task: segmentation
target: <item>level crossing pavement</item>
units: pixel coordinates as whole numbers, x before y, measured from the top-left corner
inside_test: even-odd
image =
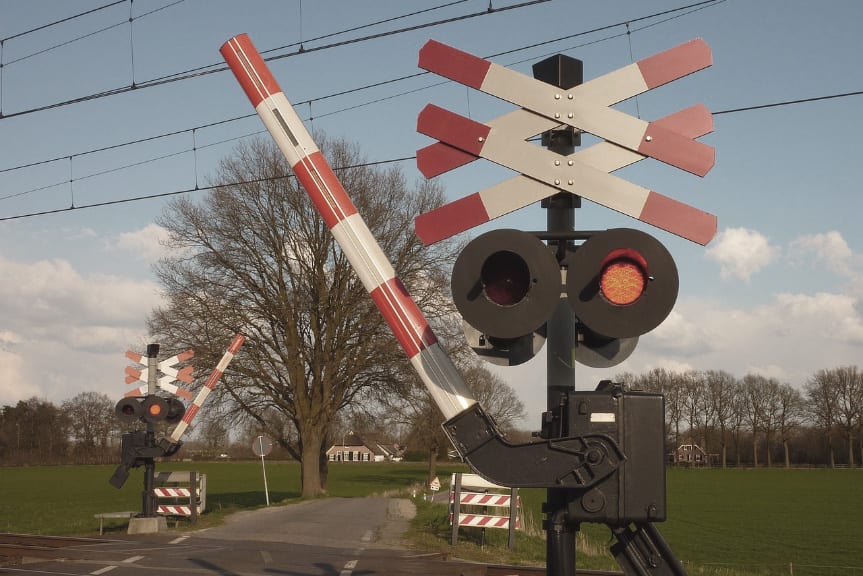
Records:
[[[153,574],[176,574],[234,576],[290,575],[295,576],[349,576],[454,575],[481,574],[481,566],[446,560],[437,555],[411,551],[402,547],[401,538],[416,510],[410,500],[381,497],[364,498],[329,498],[305,501],[285,506],[276,506],[234,514],[221,526],[198,530],[172,531],[149,535],[123,535],[107,541],[99,540],[63,549],[63,556],[52,560],[34,559],[18,566],[0,567],[0,574],[30,574],[76,576],[143,576]]]

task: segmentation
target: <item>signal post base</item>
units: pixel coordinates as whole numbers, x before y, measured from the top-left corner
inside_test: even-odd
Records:
[[[167,531],[168,527],[166,518],[162,516],[158,516],[156,517],[136,517],[130,518],[127,534],[149,534]]]

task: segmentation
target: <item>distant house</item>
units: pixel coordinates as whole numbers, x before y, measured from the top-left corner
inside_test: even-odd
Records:
[[[669,454],[669,463],[688,466],[704,466],[709,464],[709,456],[701,447],[696,444],[682,444],[676,450]]]
[[[404,450],[401,446],[376,441],[373,435],[365,435],[361,438],[358,434],[350,433],[341,437],[341,443],[333,444],[327,451],[327,457],[330,462],[366,462],[397,461],[401,459]]]

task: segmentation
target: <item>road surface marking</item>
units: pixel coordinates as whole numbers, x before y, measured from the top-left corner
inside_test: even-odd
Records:
[[[351,576],[352,573],[357,564],[358,560],[351,560],[346,563],[343,570],[339,574],[339,576]]]

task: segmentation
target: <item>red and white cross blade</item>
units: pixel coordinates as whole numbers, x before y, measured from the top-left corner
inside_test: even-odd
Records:
[[[703,177],[712,168],[715,159],[712,147],[608,107],[604,103],[623,94],[618,90],[612,98],[596,87],[606,87],[608,83],[604,80],[591,87],[589,82],[571,89],[564,90],[438,42],[430,41],[420,50],[420,66],[435,73],[473,87],[536,113],[580,129],[645,155]],[[633,85],[627,93],[631,96],[651,88],[650,83],[662,82],[675,74],[664,77],[651,73],[646,79],[639,65],[626,68]],[[663,57],[660,61],[667,60],[673,63],[680,61],[685,62],[684,72],[692,69],[688,60]],[[653,65],[647,67],[648,72],[653,69]]]
[[[485,125],[433,105],[429,105],[419,114],[417,131],[457,147],[466,146],[469,153],[478,155],[561,191],[570,192],[700,244],[708,243],[716,233],[716,218],[712,215],[644,188],[574,159],[574,154],[566,158],[526,142],[510,138],[509,134],[501,134]],[[482,213],[475,213],[475,219],[483,218]]]
[[[441,347],[424,317],[397,277],[393,268],[340,183],[246,34],[227,41],[220,50],[276,143],[279,147],[326,223],[401,345],[438,406],[448,420],[475,403],[460,375]]]
[[[529,205],[559,192],[557,188],[543,184],[523,176],[517,176],[508,180],[454,201],[418,216],[415,220],[415,233],[425,245],[429,245]],[[559,159],[573,159],[607,172],[612,172],[641,160],[645,156],[607,142],[600,142]],[[656,122],[692,138],[697,138],[714,130],[712,116],[705,106],[699,104],[664,117]],[[459,166],[448,164],[450,158],[475,160],[480,157],[459,150],[441,141],[418,151],[417,160],[418,167],[429,177],[430,172],[437,170],[441,173]],[[517,138],[527,138],[533,135],[529,127],[516,132]],[[527,111],[519,110],[506,116],[529,116],[540,118]],[[495,130],[502,118],[493,120],[489,125]],[[509,120],[504,124],[514,125]]]

